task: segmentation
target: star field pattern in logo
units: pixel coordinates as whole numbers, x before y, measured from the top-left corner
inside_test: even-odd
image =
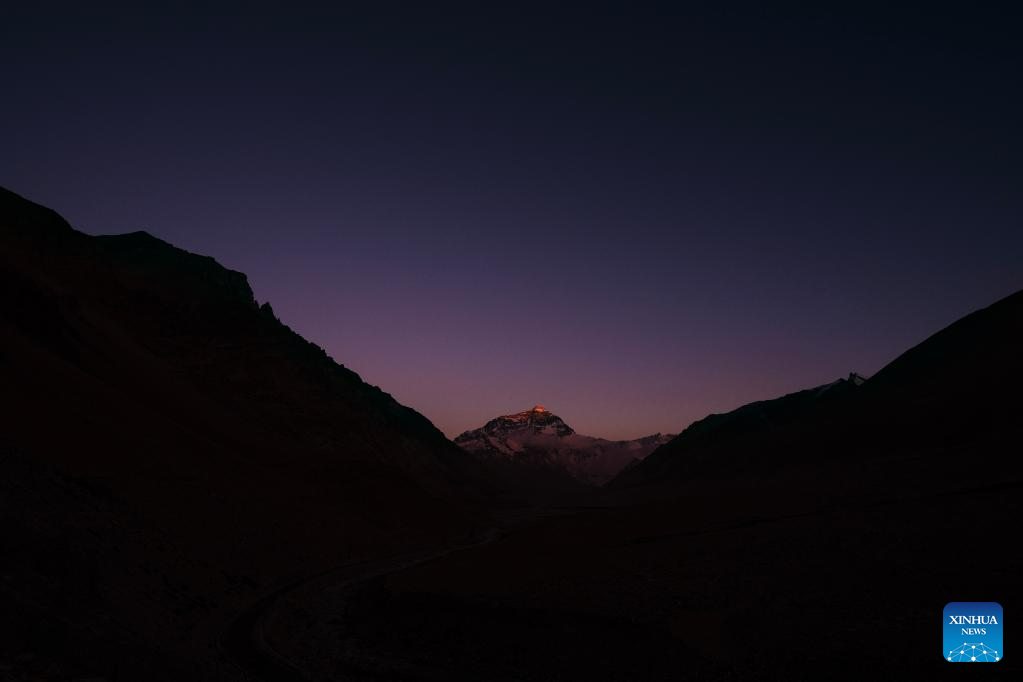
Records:
[[[991,662],[1000,660],[999,652],[986,646],[981,642],[965,643],[961,646],[948,652],[947,660],[954,662]]]

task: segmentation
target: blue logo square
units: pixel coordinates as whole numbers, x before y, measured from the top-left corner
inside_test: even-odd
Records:
[[[943,658],[949,662],[999,662],[1003,656],[1003,611],[1001,606],[994,602],[950,602],[945,606],[943,614]]]

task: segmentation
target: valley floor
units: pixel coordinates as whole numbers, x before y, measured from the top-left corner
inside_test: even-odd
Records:
[[[998,541],[1012,533],[1012,511],[1023,482],[948,484],[929,492],[879,487],[869,495],[839,490],[810,492],[795,479],[782,484],[755,488],[706,489],[666,503],[585,509],[541,518],[507,531],[497,540],[353,579],[338,577],[289,594],[279,604],[267,637],[273,649],[301,666],[314,680],[566,680],[789,679],[820,675],[833,679],[884,679],[937,674],[936,615],[948,601],[1010,594],[1022,566],[1020,552]],[[962,565],[949,560],[949,546],[983,553],[989,569],[964,586]],[[984,528],[984,539],[966,540],[977,528]]]

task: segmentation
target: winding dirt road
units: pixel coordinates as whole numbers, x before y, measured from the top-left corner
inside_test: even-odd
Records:
[[[296,579],[275,588],[250,605],[225,628],[218,639],[218,647],[224,656],[240,670],[246,679],[267,682],[306,682],[312,678],[300,667],[279,654],[266,640],[265,631],[274,609],[283,597],[292,592],[309,588],[318,582],[335,587],[350,588],[371,580],[435,559],[488,544],[501,537],[501,530],[492,527],[482,534],[479,540],[467,544],[451,546],[438,551],[422,552],[349,563]],[[364,680],[367,676],[365,671],[353,668],[351,673]]]

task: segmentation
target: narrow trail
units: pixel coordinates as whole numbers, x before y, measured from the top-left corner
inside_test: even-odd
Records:
[[[373,559],[349,563],[293,580],[266,593],[237,616],[222,632],[218,639],[217,646],[224,656],[240,670],[246,679],[267,682],[305,682],[312,679],[303,669],[278,653],[266,640],[266,626],[274,609],[283,597],[295,591],[308,588],[320,580],[334,587],[350,588],[365,582],[461,551],[477,548],[495,541],[501,537],[501,531],[495,527],[482,534],[478,541],[466,544],[450,546],[440,550],[405,554],[381,559]]]
[[[351,588],[368,581],[459,552],[478,548],[496,541],[512,528],[541,518],[601,507],[563,507],[517,511],[519,517],[511,516],[504,520],[511,521],[509,527],[488,529],[477,541],[432,551],[424,551],[349,563],[290,581],[265,594],[239,614],[222,632],[217,643],[222,654],[243,673],[245,679],[267,682],[290,682],[307,681],[312,678],[297,665],[280,654],[267,642],[265,628],[281,598],[295,591],[312,587],[317,581],[338,588]],[[752,518],[730,524],[634,538],[628,544],[641,544],[664,541],[684,536],[724,533],[760,524],[780,523],[855,509],[868,509],[920,501],[922,499],[998,492],[1023,486],[1023,481],[1005,481],[994,484],[941,491],[922,495],[887,498],[865,504],[837,505],[807,512]],[[351,674],[365,680],[367,672],[353,667]]]

